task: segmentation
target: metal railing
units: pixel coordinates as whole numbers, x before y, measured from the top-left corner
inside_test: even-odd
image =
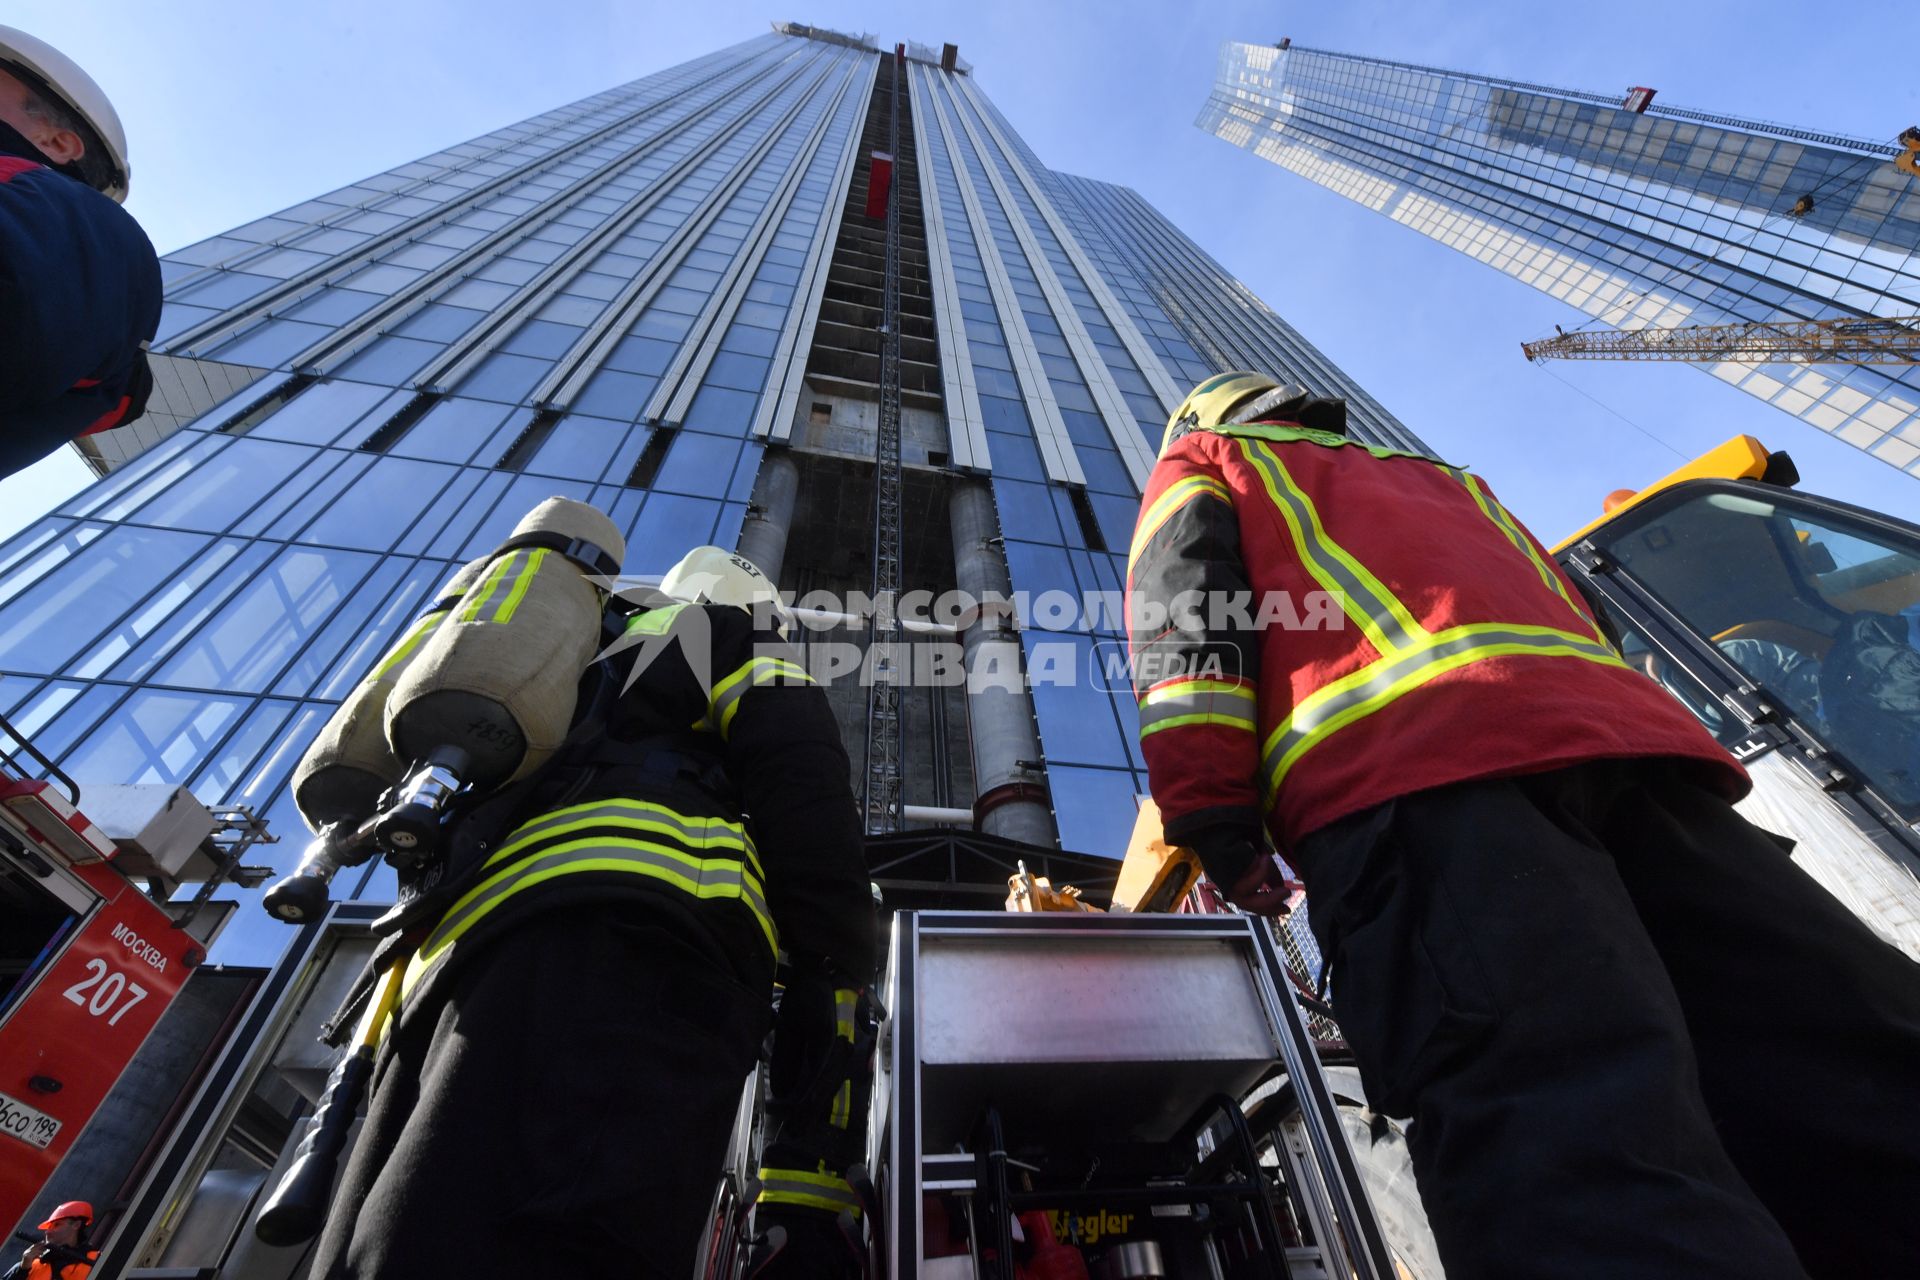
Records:
[[[0,715],[0,763],[4,763],[6,770],[22,778],[45,774],[61,783],[66,789],[70,804],[79,807],[80,791],[78,784],[51,759],[33,745],[31,741],[4,717]],[[22,754],[31,759],[32,767],[21,764]]]

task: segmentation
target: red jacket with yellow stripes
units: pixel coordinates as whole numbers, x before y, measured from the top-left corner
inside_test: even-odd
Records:
[[[1532,773],[1609,757],[1675,757],[1694,762],[1707,783],[1735,799],[1748,788],[1745,772],[1675,699],[1620,659],[1559,567],[1477,477],[1443,464],[1285,425],[1261,424],[1192,433],[1172,444],[1150,477],[1130,554],[1128,606],[1143,752],[1171,841],[1189,844],[1210,827],[1252,832],[1262,819],[1281,852],[1322,826],[1407,793],[1464,781]]]

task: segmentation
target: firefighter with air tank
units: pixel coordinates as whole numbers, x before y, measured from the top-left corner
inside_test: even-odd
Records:
[[[1576,588],[1480,478],[1451,465],[1349,439],[1344,404],[1244,371],[1201,382],[1171,418],[1130,550],[1128,603],[1144,757],[1170,842],[1191,847],[1236,904],[1269,915],[1285,908],[1276,848],[1303,879],[1340,1019],[1374,1109],[1414,1120],[1409,1141],[1421,1194],[1449,1274],[1621,1277],[1859,1277],[1915,1274],[1920,1251],[1920,968],[1881,940],[1730,807],[1749,787],[1745,772],[1672,697],[1622,661]],[[1335,626],[1261,627],[1218,601],[1335,600]]]
[[[774,1023],[766,1138],[758,1178],[756,1275],[837,1277],[856,1267],[861,1199],[845,1175],[862,1158],[874,1036],[872,903],[847,758],[826,698],[778,631],[775,589],[747,560],[711,546],[691,552],[644,602],[614,590],[623,543],[606,516],[583,504],[553,498],[529,515],[494,554],[466,568],[342,707],[296,773],[296,797],[320,836],[307,863],[269,897],[276,915],[312,918],[333,869],[382,851],[400,868],[401,902],[387,919],[355,1039],[295,1165],[256,1227],[273,1244],[310,1237],[354,1103],[341,1077],[371,1074],[371,1103],[314,1256],[313,1276],[519,1276],[531,1265],[569,1275],[691,1275],[747,1075]]]

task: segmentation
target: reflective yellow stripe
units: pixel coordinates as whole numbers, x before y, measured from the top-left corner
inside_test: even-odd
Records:
[[[850,1044],[855,1040],[855,1018],[859,993],[850,989],[835,989],[835,1034]],[[844,1129],[849,1126],[851,1107],[851,1079],[842,1081],[833,1099],[829,1120],[833,1126]]]
[[[835,1000],[836,1035],[850,1043],[855,1039],[855,1016],[857,1007],[858,993],[851,989],[835,989]]]
[[[503,624],[509,622],[526,594],[530,585],[548,554],[545,548],[535,548],[531,552],[526,565],[520,572],[504,602],[497,609],[491,621]]]
[[[1262,753],[1262,781],[1269,808],[1273,805],[1287,773],[1303,755],[1343,727],[1376,712],[1399,697],[1445,673],[1490,658],[1521,655],[1570,658],[1625,668],[1609,646],[1593,639],[1549,627],[1515,624],[1474,624],[1436,633],[1423,649],[1382,658],[1302,699],[1266,739]]]
[[[1272,445],[1254,437],[1236,441],[1284,521],[1305,571],[1322,587],[1341,600],[1344,613],[1358,625],[1381,657],[1299,701],[1262,745],[1262,783],[1269,808],[1275,803],[1286,775],[1303,755],[1337,732],[1443,674],[1487,659],[1521,655],[1568,658],[1614,666],[1625,666],[1597,630],[1590,635],[1530,624],[1481,623],[1430,633],[1379,579],[1328,535],[1310,498],[1295,482]],[[1428,459],[1414,459],[1435,464],[1464,485],[1480,509],[1527,558],[1585,625],[1591,622],[1568,597],[1557,576],[1542,561],[1511,516],[1466,473]],[[1147,699],[1142,702],[1142,737],[1155,729],[1210,722],[1215,706],[1187,706],[1177,693],[1164,704],[1171,715],[1150,717]],[[1270,438],[1284,443],[1308,436],[1275,432]]]
[[[479,590],[470,597],[460,616],[461,623],[505,623],[511,620],[548,553],[544,548],[516,550],[496,561]],[[488,615],[487,606],[496,593],[511,580],[506,592]]]
[[[1344,611],[1380,653],[1390,655],[1420,647],[1430,635],[1394,595],[1343,548],[1329,538],[1310,499],[1294,482],[1273,448],[1264,442],[1243,439],[1237,442],[1284,520],[1304,568],[1320,586],[1341,602]]]
[[[1531,563],[1542,580],[1587,626],[1593,636],[1605,643],[1605,636],[1583,608],[1568,593],[1560,577],[1539,553],[1518,523],[1505,508],[1484,489],[1478,477],[1454,467],[1442,464],[1441,469],[1461,483],[1466,488],[1480,510]]]
[[[1251,684],[1197,678],[1170,682],[1151,689],[1139,699],[1141,739],[1164,729],[1196,724],[1210,724],[1242,729],[1250,733],[1256,731],[1256,692]]]
[[[739,825],[720,818],[691,818],[650,802],[615,798],[552,811],[522,825],[484,866],[499,868],[452,905],[410,963],[406,983],[408,991],[464,935],[513,895],[563,875],[607,871],[640,875],[668,884],[698,899],[738,899],[754,917],[772,952],[777,955],[777,934],[765,899],[764,876],[751,841]],[[606,827],[660,833],[672,841],[606,833]],[[678,845],[717,850],[717,856],[702,857]],[[593,827],[600,833],[570,840],[558,838]]]
[[[1142,706],[1156,705],[1198,694],[1218,694],[1252,701],[1256,698],[1253,686],[1247,683],[1195,677],[1168,682],[1154,687],[1139,699]]]
[[[1169,729],[1193,725],[1204,725],[1240,729],[1250,734],[1257,732],[1257,722],[1253,716],[1238,716],[1217,712],[1205,712],[1169,716],[1154,719],[1151,723],[1143,722],[1139,736],[1143,739],[1155,733]]]
[[[862,1212],[862,1203],[845,1178],[830,1174],[788,1169],[762,1167],[758,1172],[759,1190],[756,1202],[803,1205],[835,1212],[847,1210],[857,1217]]]
[[[764,876],[754,844],[742,825],[716,816],[689,817],[655,802],[617,797],[570,806],[543,814],[515,828],[502,848],[486,860],[485,866],[496,866],[537,841],[595,826],[612,826],[654,831],[672,836],[683,845],[703,850],[714,849],[742,853],[757,874]]]
[[[675,619],[687,606],[683,604],[674,604],[666,607],[651,609],[630,619],[625,629],[627,634],[650,635],[665,635]]]
[[[561,876],[594,872],[629,873],[662,881],[698,899],[738,899],[751,912],[768,942],[770,952],[777,954],[777,936],[766,906],[762,887],[736,858],[699,859],[656,842],[600,836],[558,844],[499,871],[461,897],[418,952],[424,968],[512,896]]]
[[[1280,443],[1303,442],[1330,448],[1358,448],[1379,458],[1406,458],[1432,463],[1439,461],[1426,455],[1368,443],[1328,431],[1265,423],[1227,423],[1211,428],[1215,434],[1232,437],[1259,439]]]
[[[420,618],[402,640],[381,662],[372,673],[373,678],[378,678],[386,675],[409,657],[432,632],[451,610],[441,609],[429,613]]]
[[[1153,502],[1141,516],[1129,550],[1129,570],[1157,532],[1175,513],[1189,502],[1201,497],[1212,497],[1231,505],[1230,491],[1219,479],[1205,475],[1184,477],[1175,482]]]
[[[753,688],[767,685],[783,678],[809,684],[817,683],[798,662],[776,657],[756,656],[717,683],[710,698],[705,724],[715,726],[724,739],[729,733],[731,722],[745,694]]]
[[[476,622],[482,609],[504,579],[509,575],[520,554],[515,552],[496,561],[479,589],[470,596],[465,609],[460,616],[460,622]]]

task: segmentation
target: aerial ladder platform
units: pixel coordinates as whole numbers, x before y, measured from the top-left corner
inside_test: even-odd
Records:
[[[866,1167],[851,1178],[867,1200],[868,1276],[938,1280],[1036,1280],[1047,1277],[1327,1280],[1433,1280],[1441,1274],[1405,1161],[1404,1136],[1368,1113],[1355,1071],[1323,1062],[1331,1029],[1288,955],[1286,928],[1261,918],[1219,910],[1192,854],[1160,841],[1158,811],[1145,805],[1106,912],[1017,863],[1004,911],[902,909],[892,915]],[[750,1081],[712,1215],[707,1262],[698,1280],[736,1280],[745,1260],[760,1090]]]
[[[1328,1078],[1265,921],[1235,914],[986,913],[929,911],[897,914],[884,990],[887,1010],[872,1139],[882,1276],[1006,1280],[1042,1272],[1041,1259],[1069,1250],[1080,1262],[1056,1273],[1124,1277],[1352,1277],[1385,1280],[1397,1274]]]

